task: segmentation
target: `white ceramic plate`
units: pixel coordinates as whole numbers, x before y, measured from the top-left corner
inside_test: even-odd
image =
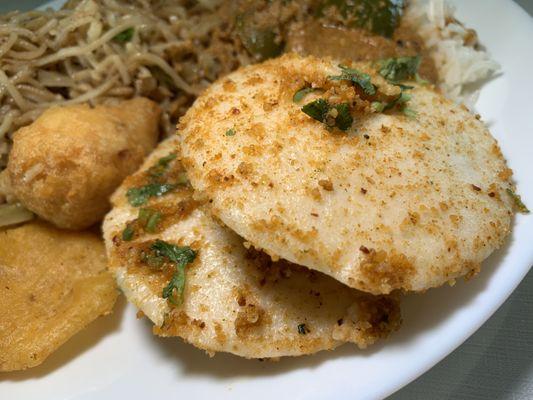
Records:
[[[360,352],[352,346],[345,346],[335,351],[296,359],[284,359],[276,363],[243,360],[227,354],[219,354],[211,359],[203,352],[177,339],[161,339],[152,336],[150,326],[146,321],[136,320],[134,309],[122,300],[112,316],[99,320],[71,340],[39,367],[27,371],[0,375],[0,396],[4,399],[135,399],[200,398],[227,399],[335,399],[340,398],[377,399],[389,395],[422,374],[451,352],[477,330],[507,298],[526,274],[533,263],[533,215],[516,217],[513,234],[507,244],[484,263],[481,273],[470,282],[460,282],[453,288],[448,287],[432,290],[425,294],[409,296],[404,303],[404,327],[387,342]],[[483,88],[477,108],[497,139],[515,174],[519,190],[527,204],[533,209],[533,180],[530,175],[533,164],[533,79],[531,73],[533,62],[533,19],[510,0],[456,0],[458,17],[477,32],[492,55],[502,66],[503,74]]]

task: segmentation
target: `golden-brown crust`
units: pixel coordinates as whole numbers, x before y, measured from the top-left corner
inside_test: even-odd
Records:
[[[148,99],[136,98],[114,106],[97,106],[92,108],[87,105],[78,105],[51,108],[46,111],[32,124],[19,130],[15,134],[7,168],[15,195],[27,208],[61,228],[82,229],[90,226],[101,220],[109,208],[109,196],[126,176],[134,171],[157,142],[158,132],[159,107]]]
[[[179,131],[186,169],[195,190],[211,201],[212,213],[254,246],[277,258],[282,258],[322,271],[353,287],[378,294],[398,289],[425,290],[466,274],[503,243],[509,232],[513,212],[511,199],[504,192],[512,186],[511,175],[497,144],[481,121],[462,106],[455,105],[430,88],[410,81],[412,98],[408,104],[417,114],[413,119],[394,110],[383,113],[370,112],[371,99],[348,82],[328,79],[341,72],[335,60],[286,55],[281,58],[239,70],[229,76],[236,89],[229,93],[217,82],[204,93],[182,119]],[[301,106],[319,98],[325,98],[331,103],[350,102],[355,123],[347,132],[328,127],[302,112]],[[351,63],[351,67],[369,75],[384,99],[399,88],[384,81],[371,64]],[[384,263],[373,264],[358,250],[362,245],[386,255]],[[303,86],[324,89],[309,94],[297,105],[292,95]],[[225,136],[224,132],[231,127],[236,135]],[[251,146],[262,151],[249,152]]]
[[[363,348],[397,329],[401,320],[399,312],[399,299],[391,296],[390,304],[382,298],[370,296],[349,288],[322,274],[282,260],[275,262],[269,256],[246,245],[243,240],[217,222],[209,213],[209,205],[197,203],[192,211],[173,220],[155,233],[141,232],[130,241],[121,240],[121,232],[137,214],[138,210],[128,205],[125,194],[130,185],[142,184],[145,171],[161,157],[166,156],[178,144],[176,138],[163,143],[147,160],[141,170],[128,180],[113,196],[115,207],[105,220],[104,230],[111,268],[116,274],[119,284],[128,298],[155,322],[154,333],[161,336],[178,336],[211,354],[218,351],[230,352],[248,358],[258,358],[301,355],[334,348],[345,342],[352,342]],[[162,298],[162,292],[172,275],[174,267],[170,264],[152,268],[142,261],[142,253],[147,251],[156,238],[181,246],[188,245],[198,253],[194,262],[187,265],[183,305],[174,308]],[[158,207],[162,210],[190,200],[198,195],[188,190],[181,190],[147,201],[146,207]],[[181,169],[179,151],[176,162],[169,165],[171,169]],[[339,320],[346,321],[340,329]]]
[[[118,293],[113,278],[106,270],[106,260],[103,242],[95,233],[75,233],[60,231],[41,222],[35,222],[16,228],[0,231],[0,275],[3,281],[0,290],[0,371],[6,371],[24,369],[38,365],[67,340],[99,316],[110,313],[114,304]]]

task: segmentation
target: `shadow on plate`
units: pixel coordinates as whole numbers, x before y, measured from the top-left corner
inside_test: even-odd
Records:
[[[67,365],[73,360],[88,350],[96,346],[99,341],[109,334],[115,331],[120,327],[125,309],[126,301],[123,296],[119,296],[111,315],[99,318],[92,322],[83,330],[75,335],[54,352],[41,364],[35,367],[26,370],[9,372],[0,374],[0,382],[5,381],[23,381],[38,378],[47,375],[60,368]]]
[[[416,336],[436,328],[448,318],[457,310],[469,304],[487,285],[493,273],[507,253],[512,239],[511,237],[502,248],[493,254],[484,262],[480,273],[469,282],[460,281],[453,287],[447,286],[431,290],[424,294],[412,294],[405,297],[403,310],[404,324],[400,330],[390,338],[366,349],[362,350],[353,345],[346,344],[333,351],[324,351],[307,357],[286,357],[277,362],[253,360],[247,360],[228,353],[217,353],[212,359],[203,351],[183,342],[180,338],[159,338],[151,334],[151,323],[146,319],[144,332],[147,340],[154,351],[158,351],[163,358],[176,365],[177,373],[213,377],[221,379],[244,377],[279,375],[293,370],[312,369],[330,361],[347,357],[369,357],[391,346],[399,346],[407,342],[416,340]]]
[[[526,398],[531,394],[531,374],[533,370],[533,340],[531,336],[533,329],[531,315],[533,315],[533,270],[526,277],[509,299],[486,324],[483,329],[477,332],[463,344],[460,351],[456,351],[424,375],[392,396],[389,400],[407,400],[427,398],[428,393],[432,393],[432,399],[453,399],[464,398],[497,399]]]
[[[436,329],[457,311],[471,303],[487,286],[495,271],[505,258],[514,239],[514,231],[503,246],[484,261],[478,275],[467,281],[463,278],[459,279],[453,287],[446,285],[423,294],[410,294],[404,298],[402,310],[403,319],[403,326],[388,344],[392,346],[414,340],[417,335],[425,333],[432,329]]]

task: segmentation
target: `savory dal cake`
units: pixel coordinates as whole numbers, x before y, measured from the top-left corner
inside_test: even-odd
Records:
[[[213,214],[257,249],[262,249],[275,259],[281,258],[323,272],[352,287],[375,294],[388,293],[396,289],[421,291],[478,271],[481,262],[500,246],[509,233],[513,212],[511,172],[496,142],[483,123],[465,107],[454,104],[421,80],[416,72],[418,58],[406,57],[374,63],[349,63],[342,65],[330,59],[286,55],[277,59],[241,69],[216,82],[200,96],[181,121],[177,131],[182,139],[183,162],[197,197],[209,202]]]
[[[301,355],[334,348],[345,342],[352,342],[363,348],[386,336],[400,326],[399,298],[392,296],[373,296],[349,288],[327,276],[286,262],[272,262],[269,257],[251,249],[246,249],[241,238],[215,220],[200,202],[194,200],[192,190],[183,178],[183,171],[176,148],[177,137],[162,143],[137,173],[128,178],[113,196],[113,209],[104,220],[104,232],[110,265],[125,296],[154,323],[154,333],[161,336],[177,336],[211,354],[219,351],[232,353],[248,358],[264,358]],[[171,192],[159,197],[157,193],[170,185],[175,186]]]

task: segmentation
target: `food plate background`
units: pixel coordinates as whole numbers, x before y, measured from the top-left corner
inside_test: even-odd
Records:
[[[136,319],[135,310],[121,299],[112,317],[102,318],[71,340],[39,367],[26,371],[0,375],[0,397],[7,399],[52,399],[183,398],[282,399],[382,398],[397,390],[429,369],[457,347],[482,325],[506,299],[533,265],[533,215],[517,215],[514,231],[507,244],[484,263],[481,273],[469,282],[458,282],[456,286],[439,288],[422,295],[410,295],[404,300],[404,327],[389,340],[364,351],[346,345],[333,352],[325,352],[309,357],[282,360],[276,363],[243,360],[227,354],[219,354],[211,359],[203,352],[177,339],[162,339],[152,336],[149,322]],[[531,66],[533,62],[533,23],[531,18],[511,0],[456,0],[458,18],[477,30],[482,42],[502,67],[502,73],[484,87],[476,107],[497,139],[515,174],[519,191],[526,203],[533,209],[533,111]],[[26,6],[29,2],[24,0],[19,3],[4,1],[2,7],[8,4]]]

